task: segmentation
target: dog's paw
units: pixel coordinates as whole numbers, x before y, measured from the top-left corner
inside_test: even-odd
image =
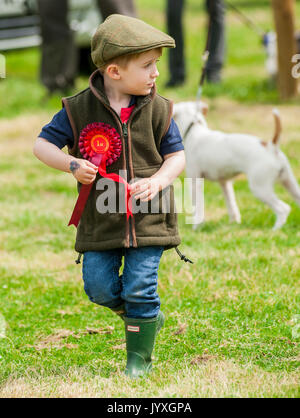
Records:
[[[231,213],[233,214],[229,214],[229,219],[230,223],[236,223],[240,224],[241,222],[241,217],[240,213]]]
[[[274,231],[278,230],[285,224],[291,210],[291,207],[287,204],[282,202],[282,206],[283,206],[284,210],[283,212],[277,215],[277,218],[275,224],[272,229]]]
[[[230,218],[229,221],[230,223],[234,223],[241,224],[241,218]]]
[[[192,230],[195,231],[202,225],[203,225],[203,222],[199,223],[197,223],[192,225]]]

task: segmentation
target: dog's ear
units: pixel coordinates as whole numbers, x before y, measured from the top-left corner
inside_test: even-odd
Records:
[[[201,109],[204,116],[206,117],[208,113],[209,107],[207,103],[203,102],[201,102],[202,109]]]
[[[197,111],[201,112],[205,117],[206,117],[206,116],[208,112],[209,107],[208,104],[202,101],[198,101],[196,102],[197,106]]]
[[[209,108],[208,104],[204,102],[202,102],[203,104],[202,112],[205,117],[207,116]]]

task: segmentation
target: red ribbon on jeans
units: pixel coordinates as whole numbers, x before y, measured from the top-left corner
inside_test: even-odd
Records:
[[[122,143],[118,132],[111,126],[107,124],[95,122],[87,125],[81,132],[79,140],[79,149],[84,158],[87,159],[98,167],[98,171],[101,176],[112,180],[116,182],[124,184],[125,188],[125,197],[127,220],[132,214],[128,182],[120,176],[114,173],[107,174],[106,167],[110,165],[117,160],[120,156],[122,148]],[[72,215],[69,222],[68,226],[73,224],[77,227],[85,206],[93,184],[93,183],[89,184],[82,184]]]

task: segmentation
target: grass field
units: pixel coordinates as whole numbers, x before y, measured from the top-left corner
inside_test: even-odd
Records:
[[[250,193],[245,176],[239,176],[234,184],[242,218],[242,225],[230,224],[222,194],[217,184],[205,182],[205,224],[195,233],[185,221],[185,214],[179,214],[179,226],[182,239],[181,251],[194,261],[194,265],[182,263],[174,250],[165,252],[161,262],[159,278],[159,291],[166,322],[159,335],[154,354],[154,369],[150,378],[132,382],[122,374],[126,360],[124,332],[121,320],[106,310],[90,303],[83,290],[80,265],[75,264],[74,229],[65,227],[77,196],[74,177],[43,166],[32,154],[32,145],[41,128],[60,107],[60,99],[57,95],[47,102],[43,101],[44,91],[37,81],[39,50],[33,50],[7,53],[7,78],[0,81],[0,178],[2,189],[0,202],[0,397],[299,397],[300,335],[299,283],[300,271],[300,210],[281,186],[276,186],[277,195],[293,207],[287,223],[280,231],[273,232],[274,214]],[[281,147],[288,157],[296,177],[300,181],[300,114],[298,101],[280,102],[276,89],[268,83],[264,67],[264,54],[256,34],[240,22],[234,13],[227,12],[228,55],[223,82],[220,86],[206,86],[203,97],[210,105],[208,124],[216,130],[249,132],[270,141],[274,129],[271,111],[275,104],[281,112],[283,127]],[[176,101],[195,98],[204,36],[205,15],[197,0],[190,0],[184,17],[186,24],[188,79],[186,84],[175,91],[163,88],[167,77],[166,55],[161,61],[158,87],[161,93]],[[272,16],[267,1],[235,1],[252,19],[264,29],[272,27]],[[164,28],[163,2],[156,0],[137,0],[139,15],[148,22]],[[84,88],[88,80],[81,76],[76,89]]]

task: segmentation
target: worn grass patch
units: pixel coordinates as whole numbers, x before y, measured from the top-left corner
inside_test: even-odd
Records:
[[[267,373],[259,368],[249,364],[245,367],[241,367],[233,361],[218,359],[208,355],[199,355],[187,362],[183,362],[179,371],[166,366],[163,370],[153,372],[151,379],[142,379],[138,382],[133,382],[127,378],[119,371],[114,372],[109,378],[104,378],[98,375],[92,375],[83,368],[72,367],[64,374],[49,376],[42,378],[38,372],[30,371],[35,377],[24,377],[15,379],[11,376],[6,383],[0,387],[0,397],[22,398],[39,397],[80,398],[91,397],[114,398],[118,397],[133,398],[153,397],[158,398],[184,398],[188,397],[207,398],[232,397],[236,398],[267,397],[299,397],[298,376],[294,373]]]

